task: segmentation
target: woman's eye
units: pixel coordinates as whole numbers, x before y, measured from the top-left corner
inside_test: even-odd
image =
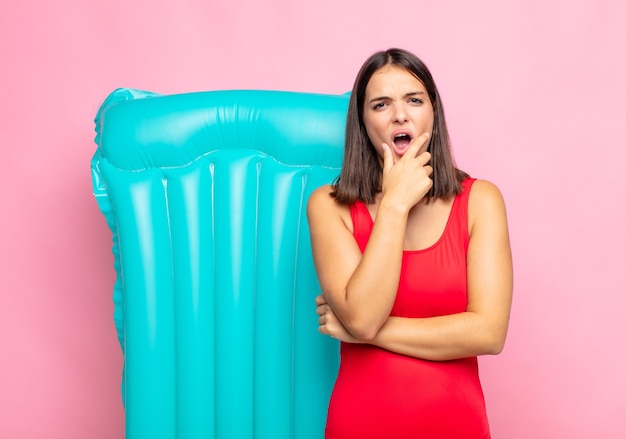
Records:
[[[373,106],[374,111],[375,110],[382,109],[386,104],[387,103],[381,102],[378,103]]]
[[[411,98],[410,101],[412,103],[418,104],[422,104],[424,102],[421,99],[417,98]]]

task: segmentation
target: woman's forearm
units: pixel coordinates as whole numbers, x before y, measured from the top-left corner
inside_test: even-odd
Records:
[[[413,318],[389,317],[378,333],[369,343],[396,353],[433,361],[442,361],[487,354],[499,354],[503,348],[509,320],[491,319],[473,312],[465,312],[457,314],[425,318]]]
[[[349,331],[359,338],[365,340],[372,339],[386,321],[393,306],[396,297],[402,260],[402,251],[407,213],[393,207],[386,206],[383,201],[379,209],[372,233],[360,262],[346,285],[343,301],[331,300],[331,304],[337,311],[339,317]]]

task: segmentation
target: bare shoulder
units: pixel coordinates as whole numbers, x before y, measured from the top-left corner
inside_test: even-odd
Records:
[[[472,206],[479,207],[485,205],[484,207],[488,207],[488,205],[497,204],[504,204],[504,200],[500,190],[495,184],[489,181],[480,179],[475,181],[471,188],[469,199],[470,208]]]
[[[330,201],[335,201],[331,194],[333,190],[332,185],[322,185],[313,191],[309,199],[308,204],[309,206],[313,205],[316,206],[321,203],[327,203]]]
[[[318,223],[327,223],[336,220],[340,220],[351,229],[351,225],[349,207],[338,203],[332,195],[333,189],[331,185],[323,185],[313,191],[307,203],[307,214],[309,222]]]
[[[328,210],[332,210],[338,205],[334,198],[331,194],[333,190],[332,185],[323,185],[314,190],[310,197],[308,201],[307,208],[307,214],[309,217],[314,216],[321,211],[327,212]]]
[[[469,197],[468,206],[469,221],[471,226],[477,222],[489,221],[490,222],[499,218],[500,219],[506,221],[506,212],[504,199],[500,190],[495,184],[486,180],[476,180],[472,186]]]

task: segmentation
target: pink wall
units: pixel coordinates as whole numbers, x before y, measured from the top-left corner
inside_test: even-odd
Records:
[[[347,91],[362,60],[373,51],[395,45],[415,51],[430,65],[444,97],[459,164],[474,175],[497,182],[507,198],[517,281],[508,346],[500,356],[480,359],[494,438],[626,438],[626,357],[624,338],[626,331],[626,217],[621,187],[626,156],[623,129],[626,111],[625,3],[619,0],[554,0],[442,2],[352,0],[274,1],[235,0],[209,3],[198,0],[85,2],[77,0],[54,2],[25,0],[0,4],[0,121],[1,280],[0,313],[0,438],[122,438],[123,414],[119,392],[122,360],[113,326],[111,294],[114,279],[110,235],[91,195],[89,161],[94,151],[92,118],[105,96],[116,87],[133,87],[164,93],[237,88],[277,89],[334,93]]]

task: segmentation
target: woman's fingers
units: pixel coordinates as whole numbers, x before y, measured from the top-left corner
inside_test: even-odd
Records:
[[[430,137],[428,133],[424,133],[417,137],[412,145],[408,148],[403,157],[414,158],[418,157],[418,153],[425,143],[427,143]]]
[[[420,165],[425,167],[429,162],[431,158],[431,154],[429,152],[425,151],[417,156],[415,159]]]
[[[321,294],[317,296],[315,300],[316,306],[318,306],[318,307],[327,303],[325,297]]]
[[[390,149],[387,145],[383,144],[384,157],[383,178],[383,196],[387,195],[391,197],[394,202],[405,206],[409,209],[416,204],[425,196],[432,186],[432,181],[431,177],[433,170],[432,166],[428,164],[431,159],[431,154],[426,151],[419,153],[429,138],[429,134],[425,133],[420,136],[415,141],[401,158],[394,163]]]
[[[391,148],[385,143],[382,144],[383,154],[383,175],[385,174],[393,167],[394,163],[393,155],[391,151]]]

